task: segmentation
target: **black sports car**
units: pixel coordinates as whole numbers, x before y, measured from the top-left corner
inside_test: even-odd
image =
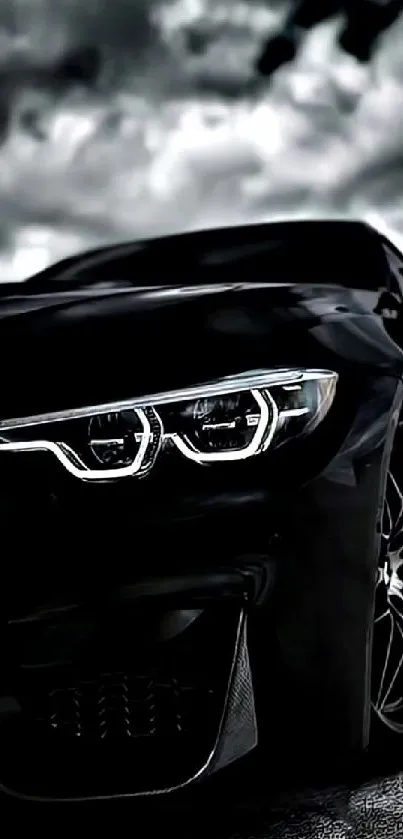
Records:
[[[71,258],[19,284],[0,286],[0,476],[2,537],[0,739],[0,782],[3,792],[29,799],[66,800],[160,795],[184,789],[234,765],[241,772],[263,762],[266,777],[306,776],[400,747],[403,730],[403,471],[400,459],[403,361],[402,316],[403,257],[383,236],[360,222],[300,221],[192,233],[105,248]]]

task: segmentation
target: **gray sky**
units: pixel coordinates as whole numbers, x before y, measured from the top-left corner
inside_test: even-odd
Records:
[[[403,21],[381,39],[372,67],[367,72],[339,50],[335,43],[340,20],[333,20],[309,33],[297,61],[278,72],[272,87],[264,86],[248,97],[236,93],[252,75],[252,65],[264,36],[280,27],[284,5],[212,0],[167,0],[160,6],[149,0],[56,0],[3,0],[0,12],[0,71],[9,123],[0,148],[0,270],[2,279],[21,279],[62,256],[98,243],[190,228],[299,215],[350,215],[368,219],[390,233],[398,244],[403,242],[403,168],[401,164],[403,132]],[[70,89],[55,93],[53,82],[58,64],[67,49],[95,44],[101,48],[102,70],[97,90]],[[184,30],[191,22],[212,36],[207,54],[192,57],[187,53]],[[355,108],[344,108],[346,102],[357,103]],[[35,132],[23,127],[33,123]],[[210,92],[200,94],[201,85]]]

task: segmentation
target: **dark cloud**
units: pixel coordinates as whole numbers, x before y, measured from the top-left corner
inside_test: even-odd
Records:
[[[402,145],[403,69],[400,27],[392,28],[386,39],[380,39],[370,68],[340,50],[338,40],[345,18],[322,24],[295,41],[283,24],[287,3],[252,0],[200,0],[200,14],[195,15],[186,0],[166,0],[162,7],[149,0],[5,0],[0,5],[0,235],[0,260],[3,277],[8,264],[20,277],[30,273],[31,262],[52,261],[75,247],[203,225],[255,221],[279,215],[314,214],[382,214],[382,221],[398,233],[403,230],[398,155]],[[269,51],[267,59],[280,68],[270,80],[255,71],[265,40],[280,36],[278,56]]]

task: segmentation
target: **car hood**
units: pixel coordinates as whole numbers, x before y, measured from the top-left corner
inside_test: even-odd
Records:
[[[343,222],[305,222],[261,225],[180,235],[103,249],[73,257],[12,288],[3,287],[0,299],[0,357],[7,360],[2,369],[2,402],[9,417],[91,405],[185,387],[249,370],[280,366],[339,366],[344,363],[391,368],[402,363],[402,353],[388,336],[379,317],[374,314],[379,289],[386,276],[380,237],[366,225]]]

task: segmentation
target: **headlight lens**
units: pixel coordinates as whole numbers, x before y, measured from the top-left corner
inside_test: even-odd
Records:
[[[269,392],[253,389],[247,391],[173,404],[167,412],[161,411],[164,426],[172,429],[171,436],[177,448],[189,459],[201,463],[244,459],[258,453],[269,444],[276,426],[277,414],[276,406]]]
[[[0,421],[0,451],[50,451],[75,477],[88,481],[102,481],[131,476],[143,477],[151,470],[159,453],[173,446],[187,459],[202,465],[220,462],[244,460],[262,453],[270,447],[279,447],[289,440],[312,432],[328,413],[334,399],[338,376],[334,371],[285,369],[250,372],[181,391],[154,394],[143,398],[45,415]]]

